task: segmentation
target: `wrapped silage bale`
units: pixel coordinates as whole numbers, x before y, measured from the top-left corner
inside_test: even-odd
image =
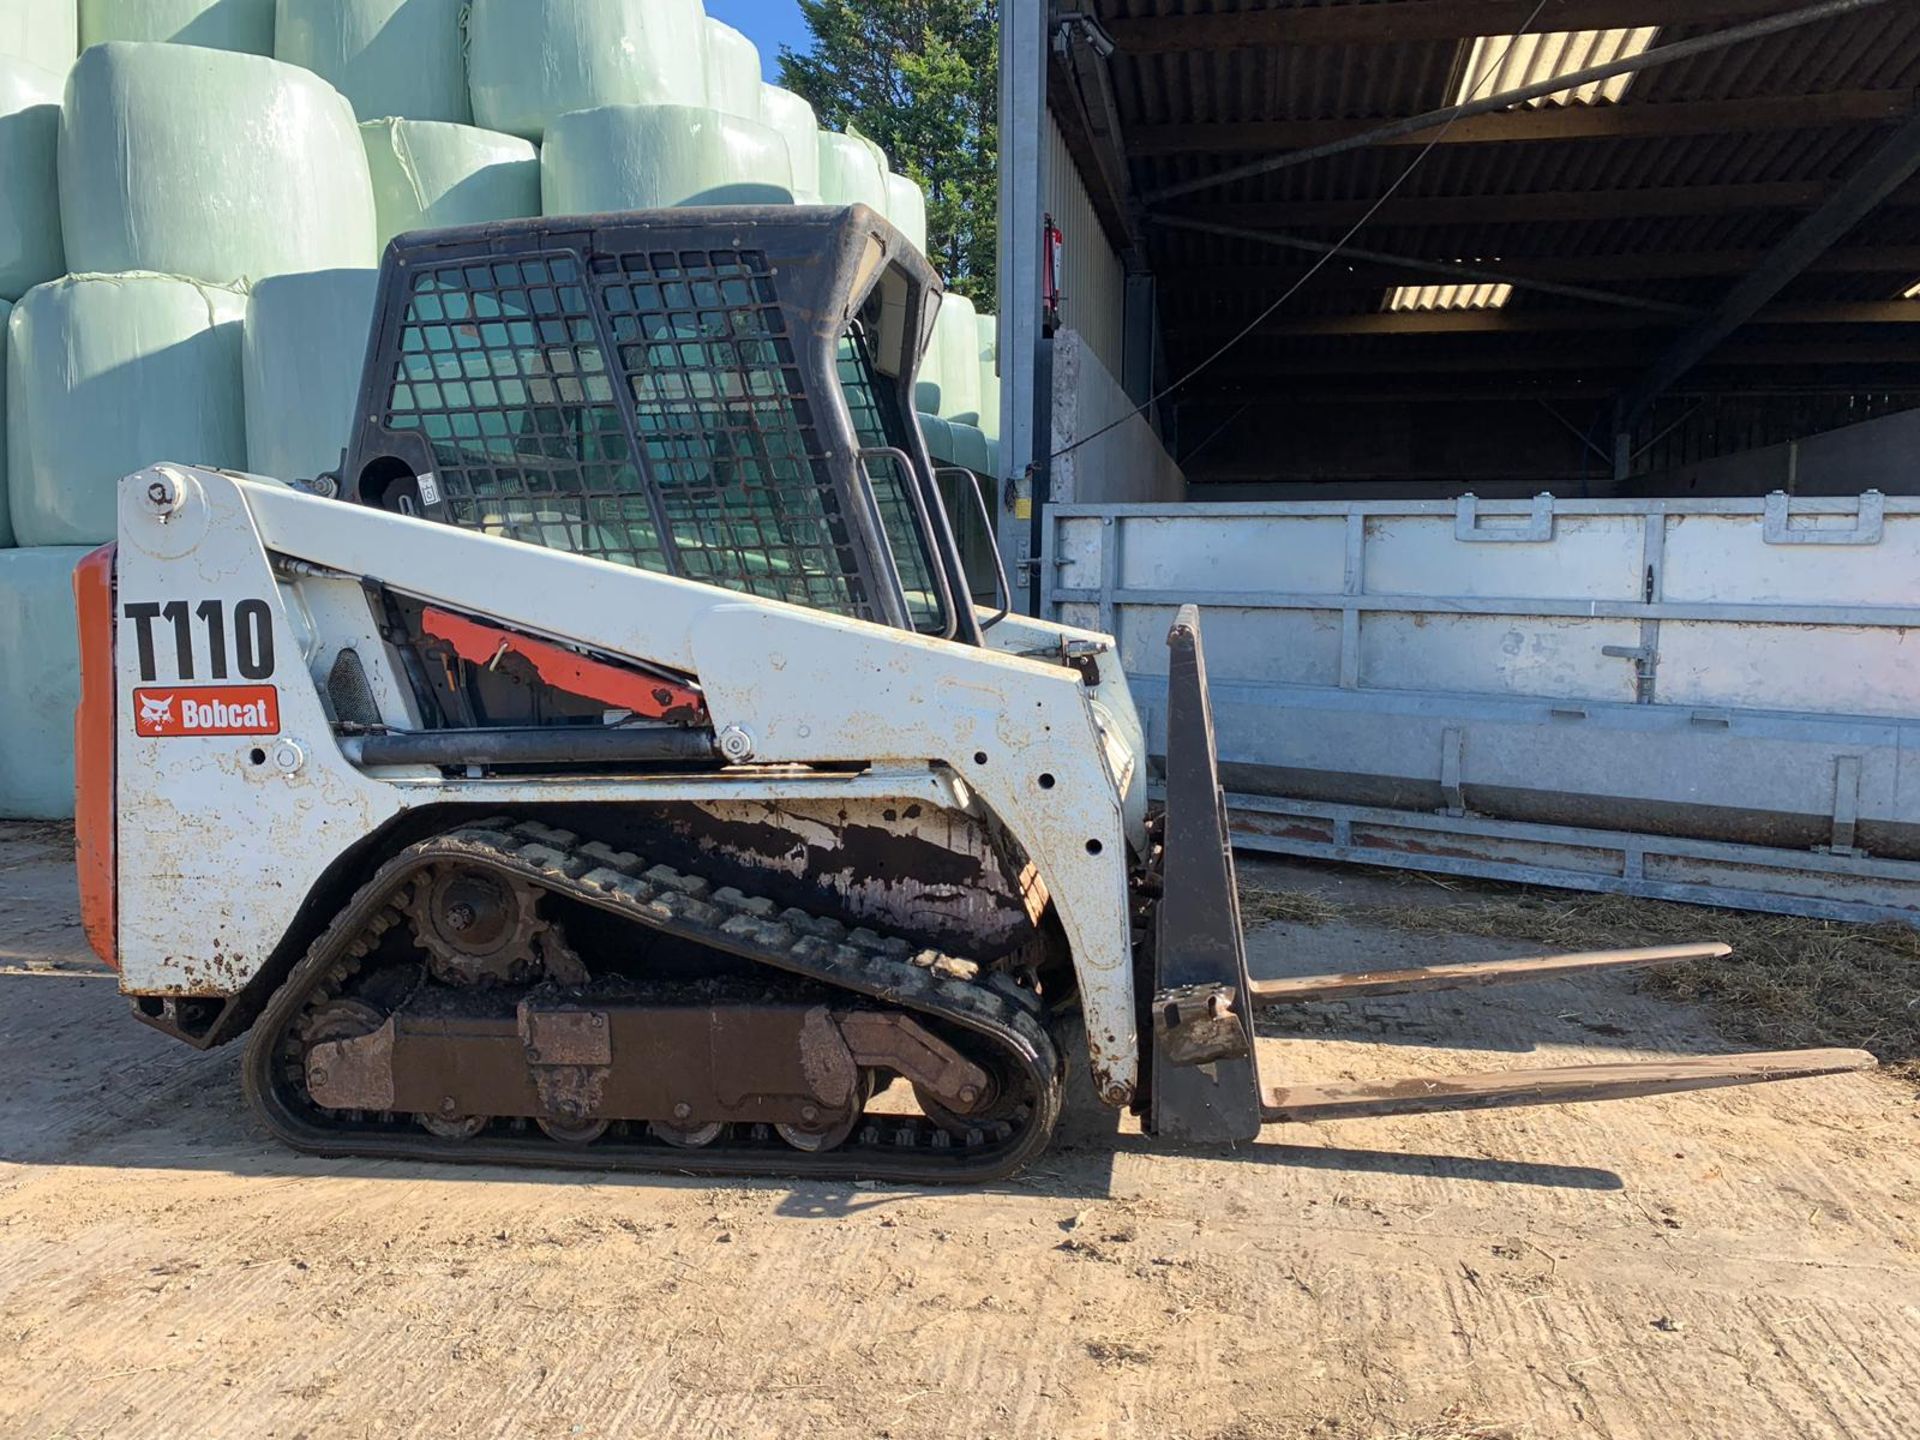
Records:
[[[78,14],[75,0],[4,0],[0,5],[0,55],[21,60],[38,68],[62,76],[78,54]]]
[[[371,265],[376,257],[374,209],[365,156],[350,106],[315,74],[269,59],[180,45],[114,43],[87,50],[68,76],[59,140],[60,193],[67,263],[76,272],[158,271],[218,283],[238,282],[281,273]]]
[[[997,441],[1001,431],[1001,400],[997,350],[998,342],[997,316],[991,315],[976,315],[980,368],[980,414],[979,427],[990,440]]]
[[[152,41],[272,56],[274,49],[275,0],[79,0],[80,49],[111,41]]]
[[[116,488],[123,475],[163,459],[245,470],[247,463],[240,352],[246,297],[241,290],[152,273],[70,276],[34,288],[14,306],[8,327],[7,382],[8,499],[16,538],[21,545],[97,544],[115,537]]]
[[[697,106],[706,104],[705,56],[706,22],[699,0],[472,0],[468,21],[468,69],[473,118],[480,126],[540,141],[548,125],[563,113],[605,105],[674,104]]]
[[[785,142],[778,133],[761,124],[702,107],[660,106],[605,106],[562,115],[549,127],[541,158],[543,205],[548,216],[692,205],[788,204],[792,198],[791,167]]]
[[[66,269],[61,234],[57,180],[57,154],[62,78],[11,56],[0,56],[0,298],[15,299],[33,286],[60,275]]]
[[[242,358],[248,467],[255,473],[284,480],[311,478],[338,465],[354,417],[358,388],[374,312],[377,270],[360,269],[310,272],[269,278],[254,286],[247,302]]]
[[[978,323],[975,307],[967,297],[949,291],[942,299],[928,350],[923,357],[916,397],[917,408],[950,420],[976,425],[980,419],[981,393]]]
[[[4,358],[8,321],[13,306],[0,299],[0,551],[15,544],[7,496],[6,407],[5,365]]]
[[[394,235],[407,231],[541,214],[541,170],[539,152],[532,143],[515,136],[452,123],[402,120],[374,120],[361,127],[376,208],[378,245],[383,248]]]
[[[709,17],[705,23],[705,102],[709,108],[756,121],[764,120],[760,103],[763,86],[760,53],[753,41],[736,29]]]
[[[877,160],[874,146],[856,137],[823,130],[818,134],[819,193],[822,201],[829,205],[866,204],[884,216],[888,212],[888,192],[885,167]]]
[[[923,255],[927,248],[927,214],[925,196],[920,186],[907,177],[889,172],[885,177],[888,200],[886,212],[889,219],[911,242]]]
[[[461,15],[468,0],[278,0],[274,53],[277,59],[312,70],[339,90],[362,120],[390,117],[463,123],[471,122]]]
[[[764,82],[760,94],[761,121],[781,134],[788,147],[796,202],[804,204],[817,203],[819,199],[820,162],[819,129],[815,113],[809,102],[793,92]]]
[[[74,814],[73,715],[78,702],[79,660],[72,573],[90,546],[0,550],[0,707],[0,819],[60,820]]]
[[[936,467],[957,466],[985,476],[993,476],[997,469],[993,446],[979,428],[963,422],[949,421],[921,411],[916,416],[930,458]]]

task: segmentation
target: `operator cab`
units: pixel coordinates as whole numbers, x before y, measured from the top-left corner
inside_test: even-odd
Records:
[[[908,240],[869,207],[732,207],[520,220],[400,235],[386,251],[354,428],[337,481],[346,500],[934,636],[979,644],[982,637],[954,534],[912,407],[916,370],[942,293],[939,278]]]

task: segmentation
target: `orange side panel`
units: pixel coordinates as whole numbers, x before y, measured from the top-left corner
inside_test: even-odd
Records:
[[[100,959],[117,970],[117,930],[115,770],[116,680],[114,658],[116,546],[108,543],[85,557],[74,572],[81,669],[80,699],[75,718],[77,860],[83,924],[91,948]]]
[[[700,691],[663,677],[596,660],[567,649],[428,606],[421,620],[426,635],[447,642],[462,660],[490,666],[508,654],[522,657],[544,681],[563,692],[595,700],[641,717],[679,721],[703,720],[707,711]]]

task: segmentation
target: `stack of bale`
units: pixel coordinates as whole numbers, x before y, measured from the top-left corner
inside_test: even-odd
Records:
[[[78,688],[70,571],[87,549],[113,538],[118,479],[153,460],[174,459],[293,479],[333,467],[345,440],[370,326],[378,251],[402,231],[530,215],[715,203],[867,203],[926,246],[925,196],[867,139],[822,131],[805,99],[764,82],[753,42],[705,15],[700,0],[5,0],[0,6],[0,452],[0,818],[71,815],[71,711]],[[945,462],[984,465],[985,445],[950,437],[990,422],[998,392],[970,305],[951,301],[925,363]]]

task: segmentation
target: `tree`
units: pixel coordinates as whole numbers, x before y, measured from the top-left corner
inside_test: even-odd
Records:
[[[781,47],[781,83],[810,101],[824,126],[856,129],[886,150],[895,171],[921,185],[928,202],[928,255],[954,291],[967,295],[984,310],[995,309],[997,237],[998,0],[798,0],[814,44],[809,54]]]

